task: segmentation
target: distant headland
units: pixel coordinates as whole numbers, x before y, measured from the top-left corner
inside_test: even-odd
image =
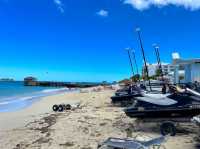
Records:
[[[16,81],[14,79],[10,78],[0,78],[0,81]]]

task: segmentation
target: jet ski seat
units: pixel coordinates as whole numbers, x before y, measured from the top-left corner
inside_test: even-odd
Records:
[[[147,97],[136,97],[137,100],[146,102],[157,105],[163,106],[167,106],[177,104],[177,101],[174,100],[167,97],[155,98],[157,97],[151,97],[145,96]]]

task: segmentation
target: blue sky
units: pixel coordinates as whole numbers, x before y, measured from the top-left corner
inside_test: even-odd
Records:
[[[101,81],[105,80],[110,81],[118,80],[129,77],[131,73],[130,70],[127,52],[123,49],[130,47],[135,50],[138,64],[141,68],[142,62],[141,53],[135,31],[136,26],[140,26],[146,55],[149,62],[155,62],[156,58],[152,46],[153,43],[158,43],[160,46],[161,59],[165,62],[171,62],[171,52],[179,52],[182,58],[200,57],[200,40],[199,36],[200,30],[200,0],[185,0],[181,1],[177,0],[75,0],[16,0],[0,0],[0,17],[1,21],[0,28],[0,47],[1,51],[0,58],[0,77],[11,77],[17,80],[21,80],[26,76],[35,76],[40,80],[71,81]]]

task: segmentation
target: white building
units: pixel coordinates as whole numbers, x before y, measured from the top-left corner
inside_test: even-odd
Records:
[[[197,81],[198,82],[200,82],[200,59],[181,59],[180,56],[178,58],[174,58],[173,56],[173,64],[175,65],[174,78],[174,83],[193,83]]]
[[[178,53],[172,53],[172,63],[170,64],[166,63],[162,63],[162,70],[165,78],[169,78],[167,79],[172,83],[176,84],[179,83],[189,83],[200,82],[200,58],[198,59],[181,59]],[[156,63],[152,64],[147,64],[148,69],[150,77],[156,75],[156,72],[159,68],[158,64]],[[144,74],[144,65],[143,67],[143,76]]]
[[[173,75],[174,73],[175,68],[174,65],[167,63],[163,63],[161,64],[162,66],[162,71],[165,76],[169,75]],[[158,63],[155,63],[151,64],[147,64],[149,74],[150,78],[151,76],[155,76],[156,74],[156,72],[159,68]],[[144,71],[144,65],[143,67],[143,73]]]
[[[150,76],[154,76],[156,73],[156,71],[158,68],[157,64],[147,64],[149,75]],[[143,72],[146,72],[144,70],[146,69],[143,67]]]

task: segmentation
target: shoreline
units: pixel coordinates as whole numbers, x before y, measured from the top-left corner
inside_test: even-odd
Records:
[[[59,88],[57,89],[46,89],[36,92],[31,93],[24,95],[22,93],[22,95],[6,97],[4,100],[1,100],[0,105],[0,113],[11,112],[13,112],[26,108],[39,101],[46,97],[51,96],[57,95],[60,94],[73,92],[77,92],[79,91],[78,89],[72,90],[70,90],[66,88]]]
[[[50,95],[43,97],[38,98],[37,101],[34,102],[29,105],[14,111],[0,112],[0,131],[6,131],[4,130],[14,129],[18,127],[22,127],[27,123],[34,120],[35,118],[39,118],[43,115],[41,114],[45,114],[53,112],[52,109],[53,104],[55,104],[61,102],[66,102],[67,100],[63,98],[67,94],[74,94],[74,92],[66,92],[64,93],[59,93],[52,95]],[[69,101],[68,99],[68,102],[72,102],[74,101]]]

